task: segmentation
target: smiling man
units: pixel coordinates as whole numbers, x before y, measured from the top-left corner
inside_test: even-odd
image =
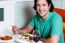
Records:
[[[36,11],[36,15],[34,15],[34,16],[27,27],[25,28],[28,32],[32,31],[35,26],[35,30],[39,33],[39,37],[40,36],[42,41],[44,41],[44,43],[64,43],[63,34],[63,24],[62,17],[60,15],[53,11],[54,6],[53,5],[51,1],[52,0],[34,0],[34,8]],[[24,30],[18,30],[22,33],[24,33],[26,31]],[[18,29],[13,28],[13,32]],[[16,27],[16,26],[15,25],[15,27]]]

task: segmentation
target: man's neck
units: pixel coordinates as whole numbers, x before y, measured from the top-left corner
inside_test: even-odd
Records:
[[[42,15],[42,19],[46,19],[48,16],[50,12],[46,13],[43,17]]]

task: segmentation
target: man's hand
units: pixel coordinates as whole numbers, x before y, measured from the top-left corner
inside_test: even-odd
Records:
[[[14,34],[18,33],[18,27],[14,26],[12,26],[12,30]]]

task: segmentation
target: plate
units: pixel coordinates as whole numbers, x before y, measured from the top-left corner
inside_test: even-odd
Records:
[[[25,39],[16,39],[15,41],[18,43],[29,43],[29,41]]]
[[[12,35],[12,39],[8,40],[1,40],[0,38],[0,43],[2,43],[13,42],[14,40],[13,36]]]
[[[25,39],[23,40],[16,40],[17,43],[35,43],[32,39],[32,41],[29,41]],[[45,42],[39,41],[37,43],[43,43]]]
[[[19,43],[32,43],[30,42],[34,43],[36,42],[32,40],[30,41],[26,39],[20,38],[22,39],[18,39],[17,37],[16,42]],[[36,43],[43,43],[45,42],[39,41]]]
[[[0,40],[0,42],[6,42],[4,43],[8,42],[12,42],[14,40],[12,39],[10,40]]]

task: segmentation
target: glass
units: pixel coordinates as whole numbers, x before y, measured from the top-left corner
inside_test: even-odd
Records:
[[[36,43],[40,40],[40,37],[39,36],[35,36],[34,38],[33,36],[33,39],[35,42]]]
[[[36,43],[40,40],[40,36],[38,32],[35,30],[33,30],[33,36],[34,34],[33,39],[35,42]]]

